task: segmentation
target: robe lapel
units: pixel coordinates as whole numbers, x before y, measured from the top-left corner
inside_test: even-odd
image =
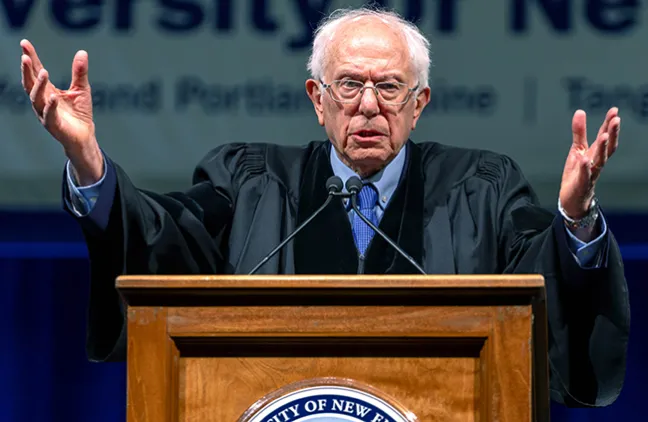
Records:
[[[423,234],[425,255],[424,265],[423,267],[428,274],[456,274],[455,257],[452,240],[451,228],[447,205],[443,204],[438,204],[430,210],[432,212],[424,229]]]
[[[422,236],[423,228],[423,176],[421,168],[421,153],[418,146],[409,140],[406,162],[398,185],[380,221],[379,228],[402,249],[414,259],[417,263],[421,263],[423,252],[423,240]],[[365,273],[376,274],[415,274],[419,272],[379,235],[375,234],[367,252],[367,257],[365,265]]]
[[[456,274],[456,259],[454,251],[451,225],[448,207],[448,198],[451,190],[454,186],[454,182],[447,177],[447,170],[443,164],[443,155],[439,153],[438,149],[435,145],[430,148],[425,149],[421,156],[424,185],[423,193],[424,203],[423,230],[423,267],[428,274]]]
[[[353,237],[349,220],[345,210],[342,200],[336,198],[307,226],[297,235],[294,241],[295,273],[300,274],[356,274],[358,266],[357,251]],[[327,179],[333,175],[329,155],[329,143],[324,143],[316,148],[306,164],[302,176],[302,182],[300,188],[296,227],[308,218],[326,201],[328,194],[325,186]]]

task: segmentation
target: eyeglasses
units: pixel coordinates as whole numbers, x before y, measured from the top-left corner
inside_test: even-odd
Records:
[[[347,104],[358,102],[367,88],[372,89],[379,102],[385,105],[400,105],[405,103],[409,100],[411,93],[418,89],[418,85],[413,88],[409,88],[407,84],[399,82],[380,82],[370,86],[358,81],[347,79],[342,80],[335,80],[328,84],[320,81],[324,90],[327,90],[334,101]]]

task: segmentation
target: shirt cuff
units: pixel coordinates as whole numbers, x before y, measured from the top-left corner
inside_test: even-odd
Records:
[[[605,244],[604,240],[607,234],[607,225],[604,217],[601,212],[597,224],[600,224],[600,230],[601,234],[596,238],[589,242],[584,242],[579,239],[566,227],[565,228],[568,235],[569,246],[574,257],[581,267],[590,269],[595,268],[599,268],[602,264],[602,257],[601,250]]]
[[[80,217],[88,215],[92,210],[97,200],[100,189],[106,177],[106,161],[104,156],[104,172],[100,180],[91,185],[85,186],[78,186],[78,182],[73,175],[70,161],[66,162],[67,183],[69,188],[70,194],[69,200],[72,205],[73,211],[76,215]]]

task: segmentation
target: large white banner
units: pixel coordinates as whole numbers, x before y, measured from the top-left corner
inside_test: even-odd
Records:
[[[68,87],[73,54],[80,49],[88,50],[98,136],[102,147],[143,187],[164,191],[187,187],[195,164],[210,148],[223,143],[244,141],[301,144],[324,137],[304,88],[312,28],[323,14],[334,9],[363,3],[327,0],[1,0],[0,9],[0,201],[6,205],[58,205],[64,156],[58,144],[40,126],[20,85],[20,39],[31,39],[54,82],[60,87]],[[412,138],[496,150],[516,158],[548,206],[555,200],[565,158],[571,142],[571,117],[581,107],[588,112],[588,129],[593,139],[608,107],[619,106],[622,123],[620,148],[603,173],[600,190],[604,206],[611,207],[648,207],[648,49],[647,4],[636,0],[394,0],[382,2],[418,23],[431,39],[434,66],[431,71],[433,99]]]

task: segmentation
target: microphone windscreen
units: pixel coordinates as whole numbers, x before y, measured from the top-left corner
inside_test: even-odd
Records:
[[[357,194],[361,190],[363,185],[362,182],[359,177],[355,176],[353,176],[347,180],[346,184],[346,188],[349,193],[353,194]]]
[[[336,176],[332,176],[327,180],[326,185],[327,191],[330,193],[337,193],[341,191],[343,187],[343,183],[340,177]]]

